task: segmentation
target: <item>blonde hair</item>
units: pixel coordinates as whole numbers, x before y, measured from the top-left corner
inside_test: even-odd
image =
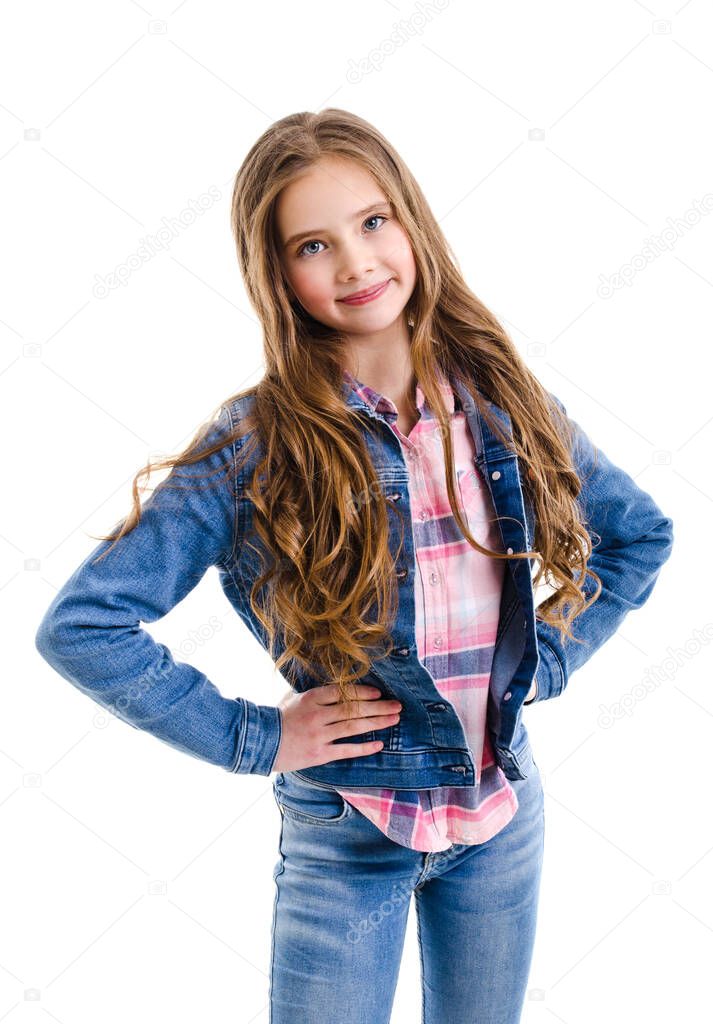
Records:
[[[351,684],[369,670],[373,659],[389,654],[398,597],[394,566],[403,542],[403,515],[398,552],[390,552],[388,510],[362,433],[366,422],[346,404],[342,390],[346,340],[339,332],[313,319],[289,292],[280,262],[275,206],[282,189],[322,157],[337,156],[357,162],[371,174],[386,195],[412,247],[418,278],[405,312],[413,322],[411,356],[414,373],[438,422],[445,458],[447,491],[455,519],[467,542],[488,557],[539,560],[533,586],[545,580],[555,591],[537,607],[537,616],[572,639],[572,621],[599,596],[602,581],[586,566],[593,547],[576,499],[582,486],[572,461],[570,426],[548,393],[525,364],[504,328],[465,283],[455,258],[417,182],[394,148],[372,125],[349,111],[330,107],[317,113],[294,113],[275,122],[253,144],[236,175],[232,200],[232,227],[244,286],[262,324],[265,373],[259,384],[235,393],[227,401],[249,396],[254,399],[251,416],[234,431],[234,439],[250,431],[263,454],[243,492],[253,503],[253,528],[268,556],[249,596],[252,610],[266,631],[271,656],[293,684],[297,666],[322,681],[337,683],[343,701],[349,701]],[[482,547],[471,534],[457,497],[449,418],[437,380],[442,376],[461,382],[494,433],[518,456],[535,515],[534,549],[509,555]],[[221,448],[227,439],[203,449],[204,428],[181,454],[146,466],[134,477],[132,514],[104,540],[117,540],[137,524],[141,513],[136,480],[154,469],[187,465]],[[482,397],[509,413],[514,431],[508,440]],[[586,576],[595,580],[596,592],[586,600]],[[242,445],[238,457],[246,457],[254,446]]]

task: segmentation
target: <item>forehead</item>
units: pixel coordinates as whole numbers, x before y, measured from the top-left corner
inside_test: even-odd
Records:
[[[303,228],[310,229],[311,225],[326,225],[328,220],[340,218],[349,212],[387,198],[381,187],[371,173],[357,162],[346,158],[329,156],[322,158],[300,174],[282,189],[276,201],[275,213],[278,226],[284,237]]]

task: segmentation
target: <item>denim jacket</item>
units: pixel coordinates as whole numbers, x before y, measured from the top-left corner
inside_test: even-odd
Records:
[[[191,466],[180,467],[180,488],[167,487],[176,471],[158,485],[144,504],[139,524],[97,566],[90,563],[111,544],[104,540],[88,555],[54,597],[35,634],[36,649],[60,675],[123,720],[182,751],[234,773],[271,774],[282,735],[282,713],[279,707],[224,696],[196,666],[177,660],[140,625],[160,619],[189,594],[212,565],[216,567],[227,600],[266,650],[267,639],[249,604],[250,587],[260,570],[258,536],[249,534],[253,509],[244,491],[260,453],[257,449],[237,468],[236,453],[251,435],[247,434]],[[573,623],[573,631],[584,643],[562,642],[558,629],[535,618],[530,560],[507,562],[488,697],[487,722],[496,758],[507,779],[525,779],[533,765],[522,705],[536,675],[536,702],[560,696],[571,677],[618,628],[628,612],[646,602],[673,544],[672,522],[624,470],[614,465],[573,420],[573,457],[583,485],[579,500],[595,547],[589,563],[603,581],[600,597]],[[455,709],[441,695],[418,656],[415,639],[413,575],[416,570],[407,469],[400,444],[386,420],[344,383],[345,403],[366,417],[361,426],[389,512],[390,548],[395,556],[399,539],[397,508],[403,513],[404,539],[396,567],[398,602],[391,655],[375,661],[362,680],[403,704],[400,721],[385,729],[341,738],[333,742],[385,741],[379,752],[299,769],[302,776],[324,786],[411,789],[477,784],[477,766]],[[454,382],[475,443],[477,466],[488,486],[506,549],[527,550],[534,540],[534,513],[522,486],[522,467],[516,455],[498,440],[461,384]],[[224,405],[207,438],[211,444],[245,417],[254,398],[247,396]],[[215,476],[202,486],[196,477],[227,465],[233,487],[217,485]],[[489,402],[492,412],[512,439],[511,420],[505,411]],[[300,693],[319,682],[301,671],[294,686]]]

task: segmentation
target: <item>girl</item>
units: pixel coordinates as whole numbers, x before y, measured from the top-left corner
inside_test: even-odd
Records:
[[[543,789],[523,719],[523,704],[559,697],[574,672],[617,630],[627,612],[644,604],[672,547],[672,525],[651,497],[599,450],[526,366],[502,326],[468,288],[418,184],[393,147],[373,126],[347,111],[332,108],[277,120],[253,145],[236,176],[231,212],[244,285],[262,323],[266,372],[259,384],[228,397],[181,455],[154,464],[172,471],[141,507],[134,478],[132,509],[57,593],[36,634],[37,649],[60,674],[134,726],[231,772],[275,775],[273,790],[282,818],[276,870],[269,1005],[273,1022],[389,1022],[412,893],[416,902],[424,1024],[519,1021],[533,952],[544,835]],[[291,689],[277,707],[224,697],[197,667],[178,662],[139,625],[165,616],[214,565],[230,603],[288,677]],[[534,590],[543,581],[553,590],[535,609]]]

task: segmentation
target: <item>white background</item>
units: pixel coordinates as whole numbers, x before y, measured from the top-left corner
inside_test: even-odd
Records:
[[[145,7],[140,2],[5,4],[0,46],[0,191],[3,213],[0,405],[3,415],[5,497],[0,530],[0,599],[5,627],[0,752],[1,902],[0,1017],[3,1021],[225,1020],[266,1024],[273,881],[280,821],[268,777],[230,775],[126,726],[61,679],[34,651],[33,634],[54,593],[130,505],[129,480],[148,457],[179,452],[216,403],[261,377],[261,333],[240,281],[228,217],[233,178],[249,147],[271,122],[291,112],[339,106],[363,115],[391,139],[415,174],[450,241],[468,284],[503,322],[533,370],[612,460],[626,469],[674,521],[675,547],[649,602],[573,677],[563,695],[525,711],[546,794],[546,847],[537,941],[523,1021],[530,1024],[711,1019],[709,979],[713,936],[713,823],[710,816],[711,529],[711,241],[713,234],[710,115],[713,84],[713,18],[706,2],[466,3],[200,3]],[[189,597],[150,632],[208,674],[224,694],[276,705],[287,685],[229,606],[212,570]],[[413,907],[392,1021],[403,1024],[420,1018],[419,966]],[[128,265],[146,237],[156,238],[166,218],[180,223],[164,249],[103,294],[99,282]],[[207,209],[186,225],[179,221],[201,198],[213,195]],[[648,243],[662,250],[653,260],[639,259]],[[399,22],[402,45],[388,44]]]

